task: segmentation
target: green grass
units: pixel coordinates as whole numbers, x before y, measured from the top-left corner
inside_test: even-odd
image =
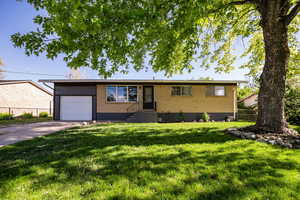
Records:
[[[300,199],[300,150],[290,150],[254,141],[237,139],[223,133],[222,130],[229,127],[249,125],[251,123],[241,122],[219,123],[185,123],[163,124],[104,124],[71,129],[51,135],[0,148],[0,199],[6,200],[71,199],[106,199],[110,200],[125,199],[136,199],[153,200],[157,199],[208,200],[285,200]]]
[[[33,118],[16,118],[9,120],[0,120],[0,128],[3,127],[10,125],[21,124],[33,123],[40,122],[49,121],[53,119],[50,117],[45,117],[41,118],[35,117]]]

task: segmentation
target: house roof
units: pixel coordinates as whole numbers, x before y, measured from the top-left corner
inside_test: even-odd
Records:
[[[132,79],[50,79],[46,80],[39,80],[39,82],[56,83],[131,83],[150,84],[230,84],[247,83],[247,81],[239,80],[152,80]]]
[[[38,84],[30,80],[0,80],[0,86],[2,85],[17,84],[28,83],[36,87],[46,93],[52,96],[53,96],[53,94]]]
[[[251,97],[256,95],[257,96],[259,94],[254,93],[250,95],[238,101],[238,102],[242,102],[250,98],[251,98]]]

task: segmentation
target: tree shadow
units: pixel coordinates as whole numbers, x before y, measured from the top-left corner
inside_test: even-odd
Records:
[[[238,140],[219,131],[218,127],[200,128],[186,128],[140,127],[121,125],[117,127],[113,124],[106,126],[95,126],[77,129],[71,129],[55,134],[23,142],[0,149],[0,190],[4,195],[12,190],[8,183],[19,178],[29,177],[31,181],[30,190],[39,191],[51,185],[61,183],[66,184],[83,185],[92,182],[92,186],[83,188],[78,195],[83,198],[102,194],[103,190],[109,191],[122,181],[127,181],[129,185],[147,190],[152,190],[151,194],[142,197],[132,194],[126,198],[125,193],[113,193],[105,199],[158,199],[163,196],[167,199],[173,199],[178,196],[189,199],[238,199],[250,195],[249,191],[258,190],[263,190],[267,187],[275,188],[288,187],[283,180],[282,170],[300,170],[299,162],[291,159],[281,160],[274,156],[281,150],[272,146],[272,150],[263,154],[252,146],[256,144],[254,141]],[[199,187],[203,190],[188,192],[194,187]],[[105,185],[108,189],[98,188],[99,183]],[[48,169],[52,173],[45,173]]]

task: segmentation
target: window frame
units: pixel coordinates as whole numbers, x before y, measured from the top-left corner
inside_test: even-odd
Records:
[[[211,85],[213,86],[208,86],[207,85],[206,90],[205,92],[207,97],[226,97],[227,93],[226,95],[226,86],[224,85]],[[218,87],[223,87],[224,91],[224,95],[218,95],[216,94],[217,88]],[[212,93],[214,94],[211,94]]]
[[[225,86],[221,86],[217,85],[218,86],[214,86],[214,96],[218,97],[222,97],[226,96],[226,87]],[[217,87],[223,87],[223,90],[224,94],[222,95],[217,95],[216,91],[217,93]]]
[[[178,97],[182,96],[180,97],[189,97],[193,96],[192,91],[192,86],[185,86],[179,85],[177,86],[171,86],[171,96],[176,97],[176,96]],[[176,88],[174,87],[179,87],[180,89],[180,95],[173,95],[173,88]],[[183,88],[190,88],[190,94],[188,95],[184,95],[183,90]]]
[[[106,93],[105,97],[106,103],[137,103],[138,101],[138,86],[136,85],[106,85],[105,88],[105,95]],[[121,87],[126,87],[126,101],[118,101],[118,88]],[[107,96],[108,98],[108,88],[111,87],[115,87],[116,101],[108,101]],[[136,89],[136,101],[129,101],[129,87],[135,87]]]

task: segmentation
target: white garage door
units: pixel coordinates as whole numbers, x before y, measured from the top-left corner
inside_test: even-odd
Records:
[[[60,119],[63,120],[92,120],[92,97],[90,96],[61,96],[60,101]]]

